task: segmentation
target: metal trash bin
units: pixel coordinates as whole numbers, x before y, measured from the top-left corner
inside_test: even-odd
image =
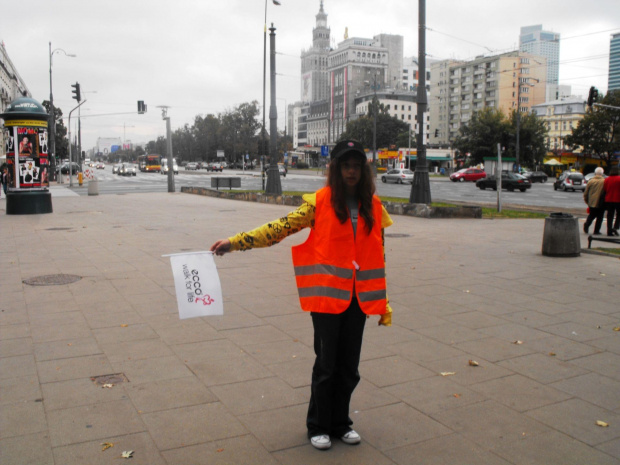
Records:
[[[96,179],[91,179],[93,180],[89,180],[88,187],[88,195],[91,196],[99,195],[98,188],[98,180]]]
[[[580,256],[581,246],[578,219],[567,213],[553,212],[549,217],[545,218],[545,222],[542,249],[542,254],[546,256],[559,257],[573,257]]]

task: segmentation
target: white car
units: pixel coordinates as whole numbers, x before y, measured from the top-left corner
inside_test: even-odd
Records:
[[[167,174],[169,169],[167,163],[165,159],[162,159],[162,163],[160,173],[163,174]],[[177,164],[176,161],[173,161],[173,170],[174,174],[178,174],[179,173],[179,169]]]
[[[383,183],[392,182],[399,184],[401,184],[405,182],[409,183],[413,183],[414,174],[411,170],[407,169],[393,169],[388,171],[384,175],[380,176]]]
[[[114,164],[112,170],[112,174],[118,174],[121,167],[121,164]]]

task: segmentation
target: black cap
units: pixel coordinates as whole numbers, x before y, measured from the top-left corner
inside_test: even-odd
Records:
[[[330,156],[331,160],[335,160],[345,155],[350,154],[356,154],[366,159],[367,157],[365,152],[364,147],[359,141],[351,140],[344,140],[337,143],[332,150]]]

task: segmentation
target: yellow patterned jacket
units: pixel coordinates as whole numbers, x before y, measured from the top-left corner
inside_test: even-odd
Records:
[[[255,229],[248,232],[241,232],[229,238],[231,245],[231,251],[243,251],[255,248],[269,247],[278,243],[288,236],[298,232],[305,228],[314,226],[315,213],[316,209],[316,193],[302,195],[305,203],[285,216],[274,221],[269,222]],[[379,325],[391,326],[391,321],[392,311],[388,299],[386,309],[386,313],[380,316]],[[383,207],[382,218],[382,229],[390,226],[393,222],[387,211]]]

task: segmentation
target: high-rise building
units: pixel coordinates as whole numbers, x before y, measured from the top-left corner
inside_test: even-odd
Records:
[[[608,78],[608,90],[620,90],[620,33],[612,35],[610,43],[609,73]]]
[[[558,84],[559,74],[560,38],[560,34],[549,31],[544,31],[541,25],[521,27],[519,39],[519,50],[534,55],[545,57],[547,61],[546,84]]]
[[[482,56],[467,62],[448,60],[433,63],[431,69],[433,96],[429,99],[430,117],[430,143],[441,145],[449,144],[454,140],[461,126],[467,124],[471,119],[474,113],[488,107],[499,109],[508,116],[512,110],[528,112],[532,107],[545,101],[546,88],[545,84],[546,62],[545,58],[515,51],[499,55],[487,57]]]
[[[316,26],[313,30],[313,41],[312,46],[307,50],[302,51],[301,58],[301,101],[307,103],[328,99],[329,86],[327,69],[328,65],[328,56],[330,49],[330,30],[327,26],[327,15],[324,11],[323,5],[323,1],[321,0],[319,13],[316,16]]]

